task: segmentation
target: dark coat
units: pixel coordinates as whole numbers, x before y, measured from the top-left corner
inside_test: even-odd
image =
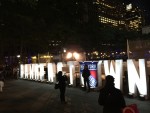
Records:
[[[90,71],[88,69],[84,69],[82,73],[83,78],[86,79],[90,76]]]
[[[98,103],[103,106],[103,113],[122,113],[122,109],[126,106],[125,103],[125,101],[121,91],[113,86],[106,86],[100,90],[99,99],[98,98]]]
[[[60,92],[60,96],[61,102],[65,102],[65,93],[67,82],[67,76],[65,75],[62,76],[62,73],[61,73],[59,74],[58,75],[59,86]]]
[[[60,86],[66,86],[67,82],[68,79],[67,79],[66,75],[62,75],[64,76],[59,76],[58,79]]]

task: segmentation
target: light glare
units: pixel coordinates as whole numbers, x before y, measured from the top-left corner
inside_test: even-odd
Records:
[[[67,55],[67,59],[72,58],[72,53],[69,52]]]

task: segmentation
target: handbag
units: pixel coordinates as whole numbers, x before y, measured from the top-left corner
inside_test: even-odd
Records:
[[[59,89],[60,85],[58,81],[57,83],[55,83],[54,89]]]

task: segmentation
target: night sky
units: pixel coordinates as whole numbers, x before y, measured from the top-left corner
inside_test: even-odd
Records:
[[[145,20],[146,21],[145,25],[150,25],[150,1],[148,0],[126,0],[129,1],[136,5],[143,10],[144,10]]]
[[[138,0],[144,3],[142,4],[144,5],[146,9],[150,11],[150,1],[148,0]]]
[[[150,25],[150,1],[148,0],[137,0],[140,1],[141,5],[142,5],[144,10],[145,10],[145,14],[146,18],[145,16],[146,20],[146,25]]]

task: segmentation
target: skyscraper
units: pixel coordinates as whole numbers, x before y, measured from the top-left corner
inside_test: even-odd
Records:
[[[143,11],[139,8],[133,4],[129,2],[127,3],[124,2],[124,0],[97,0],[98,4],[99,2],[98,8],[98,12],[99,22],[103,24],[104,25],[108,26],[117,27],[120,29],[125,29],[130,30],[141,31],[142,25],[143,23],[144,25],[144,18]]]

